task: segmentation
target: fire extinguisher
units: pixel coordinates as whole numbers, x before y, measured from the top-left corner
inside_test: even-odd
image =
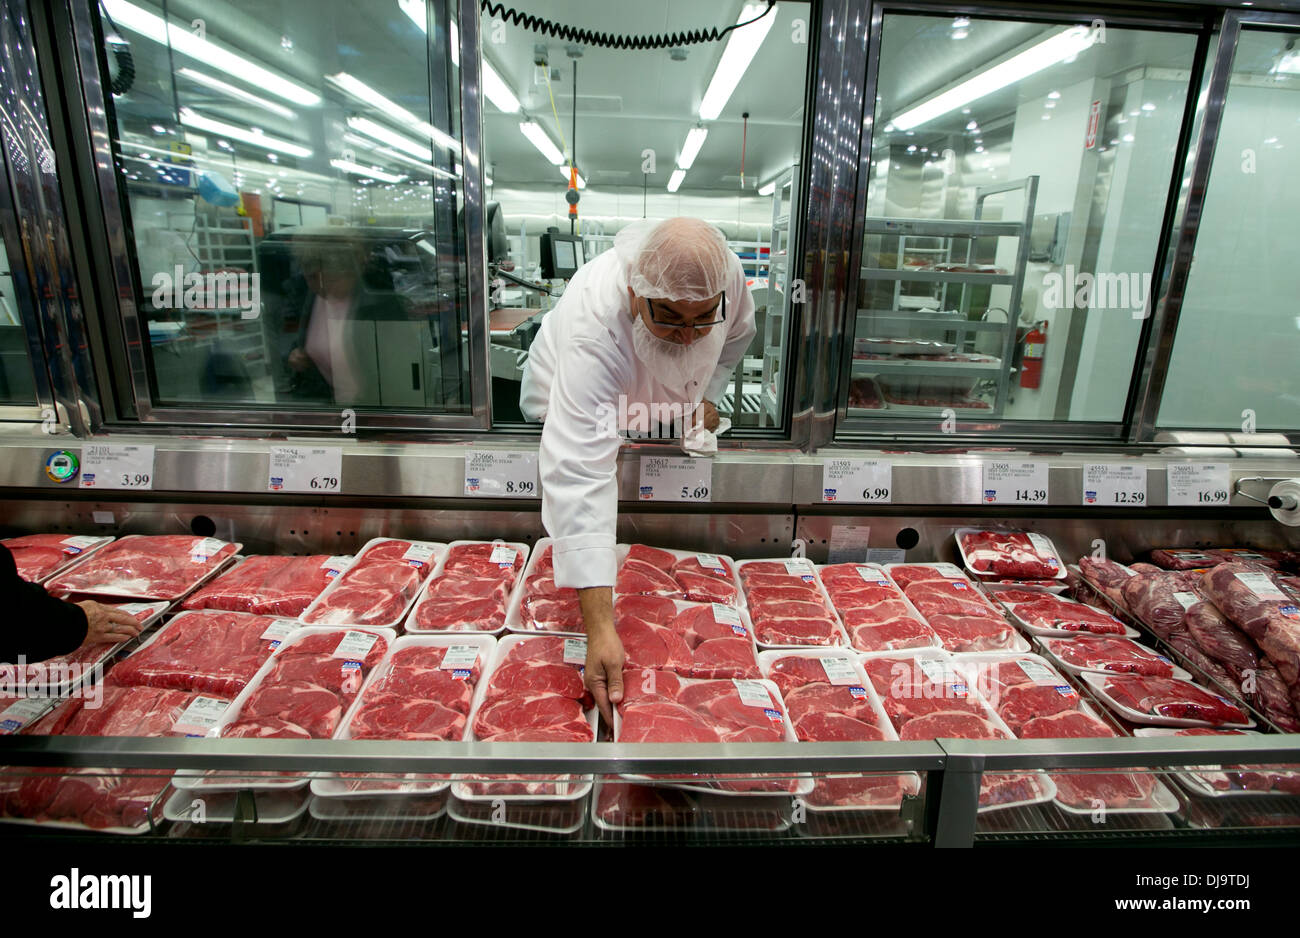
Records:
[[[1047,335],[1048,322],[1044,320],[1036,324],[1024,337],[1022,348],[1022,359],[1019,384],[1022,388],[1035,389],[1040,388]]]

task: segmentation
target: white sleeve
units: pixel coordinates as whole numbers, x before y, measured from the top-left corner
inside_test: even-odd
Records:
[[[558,352],[539,454],[539,468],[542,487],[542,522],[554,542],[553,555],[556,586],[577,588],[613,586],[616,578],[615,539],[617,516],[617,459],[622,440],[618,432],[617,401],[624,385],[617,360],[597,342],[579,338]]]
[[[705,391],[705,399],[715,404],[725,393],[730,382],[733,370],[740,361],[756,333],[755,314],[755,305],[741,267],[739,271],[737,309],[735,317],[728,308],[728,334],[720,355],[718,365]],[[729,304],[736,292],[729,291],[728,300]],[[738,283],[733,279],[733,287]]]

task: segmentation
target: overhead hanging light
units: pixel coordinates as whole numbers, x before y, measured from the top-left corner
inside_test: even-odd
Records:
[[[760,187],[757,191],[758,195],[763,196],[770,196],[775,192],[776,180],[774,179]]]
[[[396,183],[402,181],[407,177],[384,172],[376,167],[371,167],[341,159],[331,159],[330,165],[345,172],[388,183]]]
[[[517,97],[486,58],[480,56],[483,92],[493,105],[505,113],[517,113],[520,109],[520,103]],[[399,8],[427,35],[427,14],[424,0],[398,0]],[[459,32],[457,22],[453,20],[450,22],[451,58],[456,67],[460,65],[459,46]]]
[[[909,130],[966,105],[1049,67],[1078,55],[1090,47],[1096,40],[1097,34],[1086,26],[1075,26],[1058,33],[1016,55],[893,117],[890,122],[901,130]]]
[[[250,128],[245,128],[212,119],[198,114],[188,107],[182,107],[179,112],[180,120],[183,125],[221,135],[271,151],[304,158],[312,156],[313,150],[298,144],[256,132]]]
[[[708,134],[708,129],[698,126],[689,131],[680,155],[677,161],[677,166],[683,169],[690,169],[702,146]]]
[[[423,32],[427,34],[427,12],[424,0],[398,0],[399,9]],[[453,64],[459,67],[459,40],[458,27],[455,20],[450,20],[450,32],[451,46],[450,53]]]
[[[221,80],[187,67],[177,69],[177,74],[185,77],[197,83],[221,92],[242,102],[256,106],[289,120],[297,118],[295,112],[283,106],[253,94]]]
[[[667,185],[667,191],[674,194],[679,188],[685,177],[686,171],[682,169],[675,169],[671,175]]]
[[[194,34],[188,27],[172,23],[125,0],[101,0],[108,14],[117,24],[190,57],[286,100],[305,106],[315,106],[321,102],[321,97],[313,91],[247,58],[230,51]]]
[[[774,23],[778,7],[773,5],[770,13],[747,26],[732,31],[700,104],[699,115],[703,120],[712,120],[717,118],[741,80]],[[763,13],[766,3],[746,3],[736,21],[738,23],[753,19]]]
[[[553,166],[560,166],[564,161],[564,156],[542,129],[535,121],[524,121],[519,124],[520,130],[524,135],[543,155]]]
[[[373,139],[402,151],[422,160],[431,161],[433,157],[432,151],[419,143],[367,118],[359,117],[348,117],[347,122],[349,127]]]
[[[354,98],[379,110],[395,120],[410,127],[443,148],[455,152],[460,151],[460,143],[442,131],[422,120],[409,110],[399,105],[359,79],[347,73],[340,73],[325,76],[325,81]]]

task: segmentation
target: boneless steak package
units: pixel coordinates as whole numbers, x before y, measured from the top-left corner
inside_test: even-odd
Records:
[[[1113,711],[1132,723],[1174,726],[1205,726],[1235,728],[1246,728],[1255,725],[1246,712],[1228,699],[1184,679],[1127,674],[1103,674],[1086,671],[1080,677],[1097,692],[1098,697]]]
[[[1028,642],[1020,636],[1000,612],[957,567],[945,563],[927,564],[888,564],[885,569],[891,580],[903,593],[933,632],[939,636],[944,649],[950,652],[1009,651],[1029,651]]]
[[[129,535],[102,547],[91,556],[51,579],[47,585],[51,592],[81,593],[153,600],[179,598],[219,570],[243,546],[217,539],[180,535],[151,536]]]
[[[110,536],[81,536],[61,534],[36,534],[5,539],[0,542],[13,553],[18,575],[22,580],[39,583],[82,560],[114,539]]]
[[[528,545],[523,543],[472,541],[456,541],[451,543],[426,584],[405,624],[407,632],[442,632],[455,631],[497,633],[505,629],[508,605],[519,584],[528,554]]]
[[[1253,639],[1277,668],[1288,688],[1293,704],[1300,704],[1300,604],[1281,588],[1273,575],[1240,563],[1227,562],[1205,572],[1201,581],[1203,591],[1225,617]]]
[[[817,566],[817,573],[825,590],[848,633],[854,649],[865,652],[893,650],[904,648],[939,647],[943,643],[878,564],[845,564]]]
[[[990,597],[1007,609],[1014,621],[1026,631],[1038,636],[1107,635],[1138,637],[1139,633],[1105,611],[1052,593],[1040,588],[985,583],[983,587]]]
[[[979,577],[1013,578],[1023,580],[1040,580],[1063,579],[1066,575],[1065,564],[1049,538],[1037,533],[1016,531],[998,531],[964,528],[956,532],[957,545],[967,569]]]
[[[310,625],[354,625],[370,627],[393,627],[401,622],[447,546],[440,543],[389,538],[376,538],[366,543],[345,572],[334,580],[302,614],[301,621]]]
[[[1095,672],[1137,674],[1155,677],[1169,677],[1190,678],[1190,674],[1174,665],[1168,658],[1128,638],[1104,636],[1077,636],[1070,638],[1041,638],[1040,643],[1047,653],[1070,673]]]
[[[259,555],[246,557],[184,600],[182,607],[189,610],[210,609],[295,618],[349,565],[351,557],[318,555],[304,556],[281,556]]]
[[[764,677],[778,685],[796,735],[801,742],[894,742],[898,738],[869,681],[851,652],[835,649],[796,649],[763,651],[759,658]],[[904,796],[918,794],[921,780],[916,773],[888,774],[814,774],[814,789],[804,799],[809,810],[898,809]]]
[[[656,548],[638,544],[630,545],[616,545],[616,555],[619,565],[614,591],[620,595],[649,595],[698,602],[714,602],[733,606],[744,605],[743,597],[735,571],[735,562],[729,557],[722,555]]]
[[[507,608],[506,627],[512,631],[527,632],[554,632],[581,635],[585,632],[576,588],[560,588],[555,585],[552,540],[544,537],[535,544],[522,576],[522,583],[515,591]]]
[[[756,679],[760,677],[751,623],[746,611],[721,604],[694,603],[648,595],[616,596],[614,608],[615,628],[624,648],[626,668],[669,670],[683,677]]]
[[[777,558],[768,560],[747,560],[738,562],[737,566],[758,645],[763,648],[815,646],[849,646],[849,640],[811,562],[802,558]]]

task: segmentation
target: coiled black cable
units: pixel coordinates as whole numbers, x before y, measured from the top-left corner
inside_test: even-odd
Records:
[[[668,35],[648,36],[625,36],[591,31],[556,23],[507,8],[503,4],[480,0],[481,10],[494,18],[499,17],[513,25],[578,44],[618,49],[643,50],[670,48],[720,40],[731,31],[761,19],[770,13],[776,0],[768,0],[766,9],[756,17],[741,23],[734,24],[723,29],[695,30]]]

